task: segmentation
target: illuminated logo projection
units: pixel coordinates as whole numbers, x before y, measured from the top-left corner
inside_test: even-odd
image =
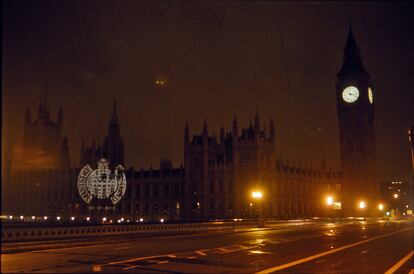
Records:
[[[88,165],[84,166],[80,172],[77,185],[79,193],[83,200],[88,204],[95,198],[100,200],[109,198],[114,206],[124,195],[126,188],[126,179],[123,167],[119,165],[116,168],[112,173],[108,166],[108,162],[104,159],[98,160],[98,167],[95,171]]]

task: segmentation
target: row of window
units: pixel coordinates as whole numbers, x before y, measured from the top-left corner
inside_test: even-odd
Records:
[[[141,205],[140,203],[132,204],[126,204],[116,207],[116,210],[118,214],[122,214],[149,215],[166,215],[173,214],[179,217],[181,209],[181,205],[178,201],[174,204],[164,203],[162,204],[158,203],[154,203],[151,205],[147,203]]]

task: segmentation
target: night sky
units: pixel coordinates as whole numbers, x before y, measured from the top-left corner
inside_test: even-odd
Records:
[[[64,126],[69,142],[73,164],[78,166],[81,141],[103,140],[111,114],[113,100],[117,99],[121,131],[125,144],[126,165],[147,168],[152,164],[157,168],[161,157],[171,157],[175,167],[183,162],[183,137],[186,120],[192,134],[201,132],[203,120],[207,119],[209,131],[218,133],[222,124],[229,130],[235,112],[240,126],[247,127],[257,108],[262,122],[267,124],[272,116],[276,129],[276,154],[293,162],[317,166],[324,156],[329,166],[339,170],[339,149],[335,86],[335,77],[342,63],[343,49],[348,33],[348,23],[351,18],[354,35],[361,50],[363,62],[374,83],[379,179],[407,179],[411,170],[407,130],[410,125],[414,125],[414,5],[408,2],[397,3],[375,2],[367,3],[295,2],[228,2],[72,1],[14,1],[3,1],[2,78],[3,100],[3,153],[22,140],[24,112],[29,105],[34,113],[47,86],[49,104],[52,116],[56,118],[58,107],[62,105],[64,112]],[[168,83],[163,87],[156,87],[153,82],[160,78]]]

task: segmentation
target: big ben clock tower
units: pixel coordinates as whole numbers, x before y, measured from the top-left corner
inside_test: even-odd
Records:
[[[348,37],[344,50],[343,64],[337,75],[336,84],[337,108],[339,124],[340,146],[340,150],[343,180],[342,204],[345,216],[366,216],[374,213],[377,208],[379,200],[379,186],[376,175],[376,143],[374,119],[375,117],[375,90],[369,75],[365,69],[362,62],[359,49],[355,40],[350,25]]]

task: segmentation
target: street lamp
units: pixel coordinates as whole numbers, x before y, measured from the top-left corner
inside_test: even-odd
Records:
[[[394,196],[393,197],[396,199],[397,199],[399,195],[396,193],[392,195]]]
[[[330,206],[333,205],[334,201],[333,202],[333,197],[332,196],[328,196],[326,199],[326,204]]]
[[[261,199],[263,196],[262,192],[258,191],[254,191],[253,193],[252,191],[252,197],[255,199]]]
[[[384,208],[384,205],[383,204],[379,204],[378,207],[378,208],[381,212]]]
[[[331,219],[334,220],[333,212],[333,208],[334,200],[332,196],[327,196],[326,199],[326,205],[331,208],[329,209],[330,211],[328,215],[330,215]]]
[[[258,201],[258,227],[261,228],[265,227],[265,223],[263,219],[262,221],[261,215],[262,207],[261,199],[262,201],[263,193],[260,191],[253,191],[251,194],[253,199]]]
[[[360,201],[359,204],[359,208],[362,210],[360,211],[364,211],[364,210],[366,206],[365,201]],[[365,214],[363,214],[364,222],[366,218],[365,219]]]

